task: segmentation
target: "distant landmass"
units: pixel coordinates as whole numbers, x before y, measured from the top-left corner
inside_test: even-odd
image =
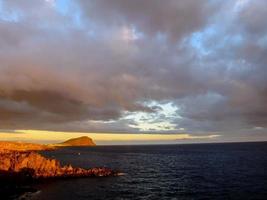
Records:
[[[56,146],[96,146],[95,142],[90,138],[86,136],[83,136],[81,137],[70,139],[66,141],[55,145]]]
[[[68,140],[64,142],[56,144],[49,144],[47,145],[43,144],[39,144],[20,142],[0,141],[0,153],[14,151],[18,152],[37,151],[50,150],[54,150],[58,147],[78,146],[96,146],[95,142],[89,137],[85,136],[81,136],[83,137],[73,138]]]
[[[36,151],[50,150],[54,150],[55,148],[54,146],[50,145],[37,144],[31,143],[18,142],[0,141],[0,153],[4,153],[14,151],[19,152]]]

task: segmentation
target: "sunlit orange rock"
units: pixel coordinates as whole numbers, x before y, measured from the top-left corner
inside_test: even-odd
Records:
[[[50,159],[46,158],[39,154],[35,152],[9,152],[5,153],[0,153],[0,171],[8,172],[13,173],[24,173],[33,178],[45,178],[68,177],[78,177],[101,176],[107,176],[116,175],[115,171],[105,168],[101,168],[85,169],[72,167],[71,165],[63,166],[60,165],[59,161],[54,159]]]
[[[53,150],[56,148],[53,146],[49,145],[35,144],[31,143],[17,142],[12,142],[0,141],[0,153],[4,152],[15,151],[23,152],[28,151],[36,151],[49,150]]]
[[[72,146],[95,146],[95,144],[91,138],[85,136],[82,137],[71,139],[59,144],[49,145],[34,144],[30,143],[12,142],[4,142],[0,141],[0,174],[5,175],[14,176],[17,174],[35,179],[42,178],[70,177],[77,177],[100,176],[105,176],[116,175],[116,172],[106,168],[101,168],[85,169],[72,167],[71,165],[61,166],[58,160],[52,159],[47,158],[36,152],[38,151],[49,150],[53,150],[59,147]]]

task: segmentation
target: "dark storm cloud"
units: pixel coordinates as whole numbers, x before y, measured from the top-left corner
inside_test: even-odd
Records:
[[[155,101],[160,105],[170,101],[177,109],[177,117],[164,115],[155,118],[157,123],[167,120],[176,125],[177,129],[193,132],[224,132],[229,134],[236,130],[251,129],[255,127],[266,127],[267,119],[267,111],[265,103],[267,99],[267,72],[266,68],[267,38],[265,1],[227,1],[223,2],[199,0],[139,1],[114,0],[108,1],[98,0],[71,2],[66,13],[62,13],[55,1],[2,1],[0,17],[0,129],[42,129],[72,131],[140,131],[132,126],[137,124],[134,118],[126,119],[124,113],[160,113],[160,106],[151,106],[146,102]]]
[[[111,25],[117,26],[126,25],[132,25],[141,31],[151,36],[160,33],[170,38],[173,42],[177,42],[178,39],[189,33],[189,34],[202,26],[208,21],[208,17],[214,13],[217,6],[213,5],[207,1],[203,0],[197,0],[199,1],[191,0],[184,1],[178,0],[170,0],[163,2],[159,0],[146,0],[148,1],[138,0],[133,1],[115,0],[108,1],[104,0],[97,0],[87,1],[79,0],[83,13],[83,15],[89,18],[88,21],[92,20],[104,24],[104,26]]]
[[[266,1],[258,0],[259,1],[255,1],[248,6],[245,6],[243,10],[240,13],[239,19],[238,19],[241,24],[241,28],[242,28],[246,29],[246,33],[259,36],[261,35],[262,36],[266,34],[267,28],[267,24],[266,20],[264,20],[267,15],[267,3]]]

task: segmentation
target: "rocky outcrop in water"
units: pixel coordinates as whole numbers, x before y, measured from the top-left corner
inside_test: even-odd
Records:
[[[99,168],[85,169],[73,167],[71,165],[63,166],[60,165],[59,161],[54,159],[50,159],[46,158],[39,154],[35,152],[9,152],[5,153],[0,153],[0,171],[6,174],[10,174],[15,173],[29,177],[34,179],[43,178],[49,178],[72,177],[79,177],[102,176],[107,176],[116,175],[115,171],[105,168]]]

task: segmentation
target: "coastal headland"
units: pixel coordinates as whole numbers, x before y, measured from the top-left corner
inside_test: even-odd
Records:
[[[118,173],[110,169],[101,167],[97,168],[85,169],[78,167],[73,167],[71,164],[62,166],[58,160],[50,158],[45,157],[39,153],[41,152],[39,151],[56,150],[57,148],[61,148],[73,146],[95,146],[95,144],[91,138],[85,137],[81,137],[79,138],[75,138],[62,143],[49,145],[38,144],[17,142],[8,142],[0,141],[0,184],[3,192],[8,193],[6,197],[8,197],[13,193],[17,193],[19,188],[21,193],[26,192],[29,188],[25,189],[21,189],[18,185],[22,185],[26,183],[31,183],[37,181],[46,179],[63,178],[70,178],[95,177],[116,176]]]
[[[17,173],[21,175],[25,174],[25,176],[30,177],[34,179],[43,178],[73,177],[105,176],[115,175],[115,172],[111,170],[106,168],[102,168],[84,169],[77,167],[72,167],[72,165],[61,166],[59,160],[47,158],[38,153],[38,151],[53,150],[60,148],[74,146],[95,146],[95,144],[91,138],[83,136],[85,137],[81,137],[68,140],[65,142],[57,144],[47,145],[27,143],[15,142],[0,142],[0,171],[3,174],[13,173]]]

